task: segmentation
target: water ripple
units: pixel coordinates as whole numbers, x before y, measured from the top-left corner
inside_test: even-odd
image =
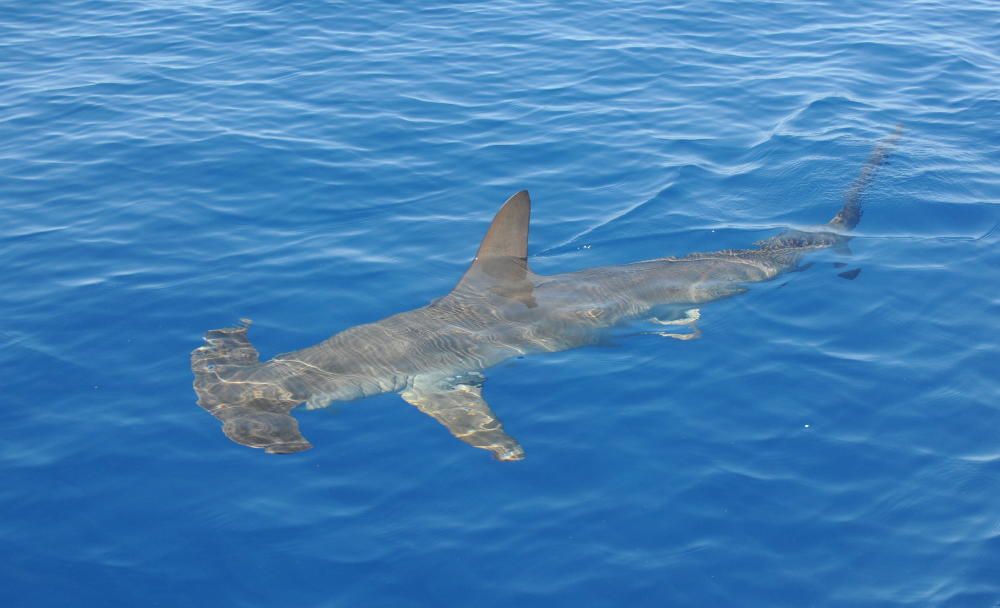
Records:
[[[643,2],[345,3],[212,0],[197,2],[68,0],[59,4],[9,2],[0,16],[0,264],[0,349],[5,381],[0,583],[11,605],[139,605],[154,597],[166,605],[530,605],[991,606],[1000,599],[996,382],[1000,95],[995,2],[829,3]],[[289,461],[233,449],[194,402],[186,357],[204,330],[253,316],[257,345],[266,356],[302,347],[343,328],[425,303],[449,289],[463,272],[495,207],[517,189],[530,188],[535,204],[531,246],[539,273],[747,245],[785,226],[806,227],[828,219],[875,141],[899,122],[907,126],[900,150],[869,192],[852,255],[821,254],[811,268],[702,309],[703,340],[681,343],[650,335],[640,322],[596,348],[513,362],[490,371],[485,394],[530,455],[519,467],[502,467],[468,451],[393,394],[301,417],[317,449]],[[840,280],[835,264],[862,270],[855,281]]]

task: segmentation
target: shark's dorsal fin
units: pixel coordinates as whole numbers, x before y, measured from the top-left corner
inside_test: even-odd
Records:
[[[508,199],[495,216],[487,233],[481,243],[474,264],[484,259],[508,257],[526,259],[531,205],[529,194],[526,190],[522,190]]]
[[[522,190],[508,199],[497,213],[480,245],[473,263],[459,282],[458,287],[467,286],[474,283],[480,288],[487,288],[496,294],[522,301],[530,307],[534,306],[527,262],[527,247],[531,204],[528,191]]]

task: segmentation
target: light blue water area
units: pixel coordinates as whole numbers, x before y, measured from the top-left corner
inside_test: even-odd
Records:
[[[421,607],[426,606],[944,606],[990,608],[1000,604],[1000,212],[1000,10],[995,2],[623,2],[365,3],[218,0],[14,2],[0,7],[0,421],[0,602],[4,607],[117,606]],[[635,330],[598,347],[515,360],[488,371],[484,394],[528,454],[522,463],[500,463],[464,445],[393,393],[297,416],[315,450],[281,458],[232,444],[195,401],[188,356],[206,330],[253,318],[252,340],[265,357],[313,344],[346,327],[422,305],[450,290],[469,262],[492,215],[507,196],[527,187],[535,202],[530,247],[539,273],[748,245],[785,227],[829,220],[872,147],[901,122],[906,134],[868,192],[852,256],[817,253],[812,267],[701,308],[703,339],[682,342]],[[834,261],[863,270],[854,282],[840,279]]]

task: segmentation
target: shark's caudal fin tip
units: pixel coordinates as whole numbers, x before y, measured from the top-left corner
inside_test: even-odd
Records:
[[[903,128],[900,123],[890,135],[886,137],[875,146],[859,175],[846,193],[844,204],[833,219],[827,224],[839,231],[850,231],[854,229],[862,217],[861,195],[872,181],[880,166],[884,165],[888,159],[891,152],[902,135]]]

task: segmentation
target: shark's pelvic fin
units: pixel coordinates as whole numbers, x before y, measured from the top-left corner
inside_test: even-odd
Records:
[[[654,317],[649,320],[656,324],[661,325],[684,326],[688,327],[692,331],[685,333],[663,332],[654,332],[661,337],[668,337],[680,340],[691,340],[700,338],[702,334],[696,323],[701,317],[699,308],[686,310],[684,318],[676,319],[664,320]]]
[[[505,432],[501,423],[481,395],[481,387],[476,384],[451,382],[417,376],[412,387],[400,393],[403,399],[442,424],[457,438],[474,447],[489,450],[499,460],[506,461],[521,460],[524,456],[524,450],[517,441]]]

